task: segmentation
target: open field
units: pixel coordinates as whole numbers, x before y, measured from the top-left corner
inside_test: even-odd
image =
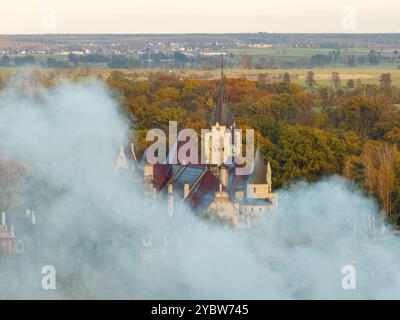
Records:
[[[340,67],[336,68],[325,68],[311,69],[315,73],[315,77],[318,84],[323,85],[329,85],[332,72],[339,72],[343,86],[349,79],[357,80],[359,79],[366,83],[378,83],[380,75],[384,73],[391,73],[393,85],[400,85],[400,69],[394,68],[375,67],[355,68],[347,68]],[[227,77],[243,77],[255,80],[259,74],[268,74],[271,81],[278,80],[286,72],[290,74],[293,82],[301,85],[305,85],[305,78],[308,70],[302,69],[268,69],[262,70],[248,69],[226,69],[224,72]],[[204,70],[182,69],[172,69],[168,70],[162,69],[136,69],[132,70],[124,69],[120,70],[127,73],[136,73],[145,78],[150,72],[163,71],[169,71],[177,74],[186,79],[197,78],[206,78],[208,79],[213,78],[218,79],[221,71],[217,69],[205,71]],[[108,69],[97,69],[92,72],[106,76],[110,74],[112,70]]]
[[[315,68],[311,70],[315,73],[317,84],[326,85],[330,83],[330,79],[332,72],[338,72],[342,80],[342,85],[345,85],[347,81],[351,79],[355,80],[359,79],[365,83],[378,83],[380,74],[387,73],[391,73],[393,84],[400,86],[400,69],[392,67],[392,68],[383,66],[371,67],[361,67],[349,68],[341,67],[319,68]],[[108,77],[113,70],[118,70],[128,74],[134,74],[137,79],[147,78],[150,73],[159,72],[169,72],[177,74],[183,79],[217,79],[220,74],[220,69],[207,70],[185,69],[111,69],[101,65],[96,66],[90,65],[90,75],[96,76],[100,75],[104,78]],[[305,77],[308,71],[305,69],[266,69],[262,70],[250,69],[240,69],[235,68],[231,69],[226,69],[225,73],[227,77],[243,77],[255,80],[259,74],[267,74],[271,81],[278,81],[282,75],[286,72],[290,74],[292,82],[305,86]],[[33,67],[29,68],[3,67],[0,70],[0,75],[8,75],[13,74],[19,70],[26,70],[39,69],[43,72],[56,73],[62,74],[68,76],[72,74],[77,75],[84,73],[84,67],[74,68],[60,68],[56,69],[50,68],[43,68]]]

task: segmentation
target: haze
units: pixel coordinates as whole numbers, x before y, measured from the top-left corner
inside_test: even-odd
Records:
[[[365,33],[400,32],[400,27],[396,20],[400,7],[399,1],[393,0],[374,1],[370,0],[339,0],[334,2],[326,0],[250,0],[246,1],[230,0],[215,1],[211,0],[196,1],[190,0],[150,0],[146,1],[130,0],[99,1],[57,0],[50,1],[40,0],[15,0],[3,4],[0,14],[0,34],[65,33],[216,33],[251,32],[296,32],[313,33],[338,32]]]

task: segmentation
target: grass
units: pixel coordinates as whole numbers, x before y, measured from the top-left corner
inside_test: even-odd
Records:
[[[378,83],[380,75],[384,73],[391,73],[393,85],[400,86],[400,69],[394,66],[386,65],[381,65],[376,67],[372,67],[368,66],[351,68],[342,66],[336,67],[318,68],[312,69],[315,74],[317,84],[322,85],[326,85],[330,84],[330,79],[332,72],[338,72],[342,80],[342,86],[345,86],[347,81],[351,79],[355,80],[359,79],[365,83]],[[243,77],[254,80],[262,73],[267,74],[272,81],[277,80],[286,72],[290,74],[292,82],[297,83],[301,85],[305,85],[305,78],[308,70],[304,69],[266,69],[262,70],[252,69],[240,69],[234,68],[232,69],[226,69],[225,73],[227,77]],[[170,70],[184,79],[198,78],[211,79],[217,79],[221,73],[218,69],[210,70],[180,69],[172,69]],[[94,76],[101,75],[106,79],[114,69],[110,69],[103,65],[90,65],[90,74]],[[145,78],[152,72],[162,71],[169,72],[169,69],[117,69],[125,73],[135,73],[139,74],[140,78]],[[64,74],[79,74],[82,68],[72,68],[58,69],[46,68],[41,70],[44,72],[54,72]],[[12,74],[21,69],[17,67],[0,67],[0,75]]]

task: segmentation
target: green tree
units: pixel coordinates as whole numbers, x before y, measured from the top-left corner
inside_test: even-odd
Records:
[[[347,81],[347,88],[352,89],[355,87],[355,83],[353,79],[351,79]]]
[[[286,84],[290,84],[291,80],[290,74],[286,72],[287,73],[284,73],[283,77],[282,82]]]

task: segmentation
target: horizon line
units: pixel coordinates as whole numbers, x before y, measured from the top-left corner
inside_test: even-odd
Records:
[[[167,33],[163,32],[135,33],[115,33],[113,32],[109,33],[105,32],[71,33],[0,33],[0,37],[5,36],[48,36],[71,35],[161,35],[165,36],[172,35],[232,35],[255,34],[278,35],[286,35],[284,34],[293,35],[400,35],[400,31],[398,32],[269,32],[265,31],[251,32],[247,32],[189,32],[185,33],[181,32],[175,32]]]

